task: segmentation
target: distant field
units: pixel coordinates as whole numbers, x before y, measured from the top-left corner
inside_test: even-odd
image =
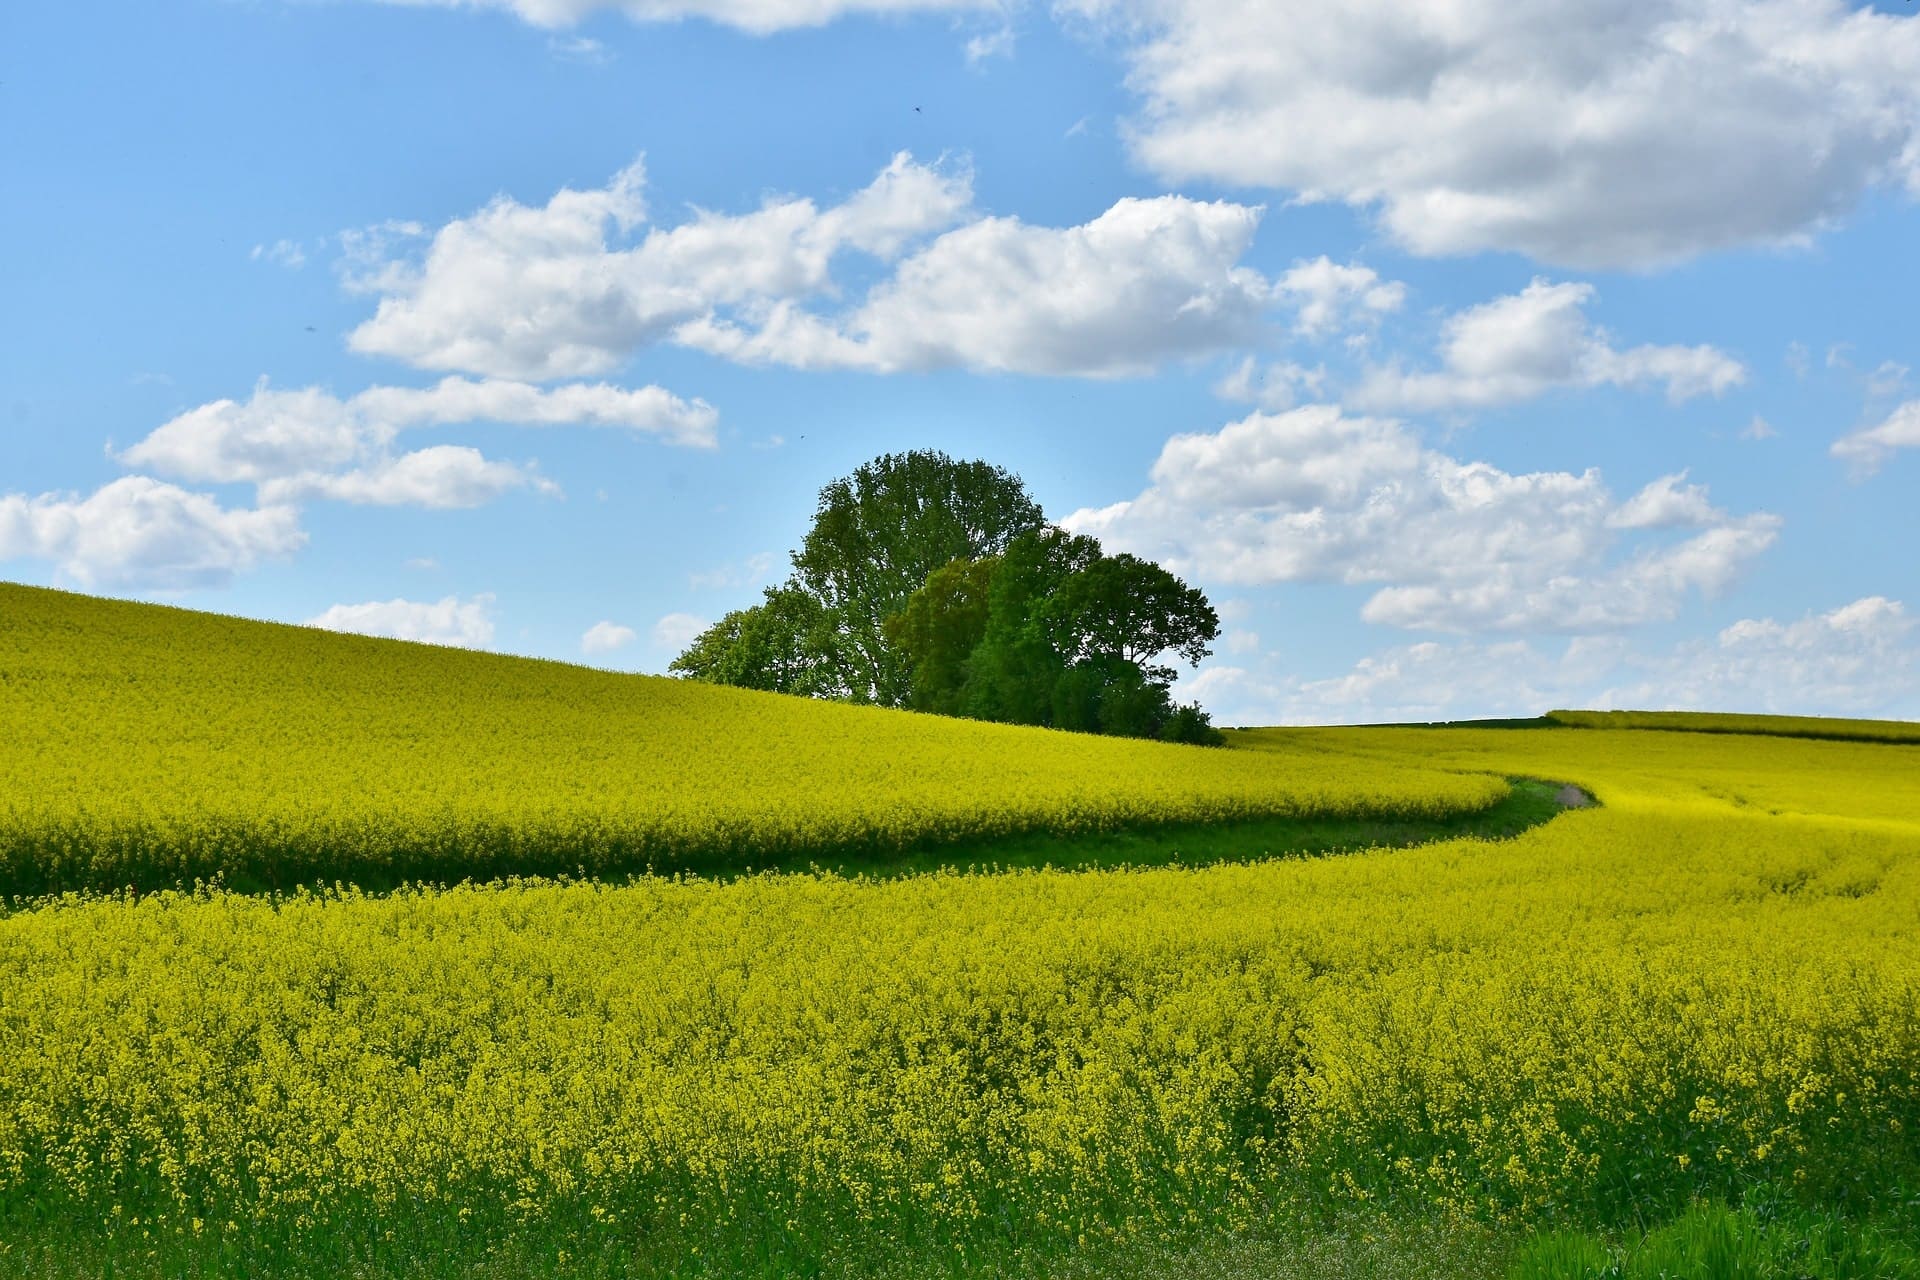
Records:
[[[1240,731],[1213,753],[1053,735],[999,739],[1038,761],[994,762],[965,724],[798,705],[831,714],[748,759],[803,762],[824,790],[822,725],[870,725],[894,754],[946,745],[988,812],[1008,794],[1043,816],[1047,767],[1096,798],[1123,784],[1178,804],[1187,785],[1229,813],[1260,776],[1285,797],[1446,796],[1446,779],[1548,778],[1581,784],[1601,801],[1503,838],[1199,867],[504,883],[394,892],[77,894],[0,915],[0,1276],[311,1276],[597,1280],[631,1277],[1173,1276],[1572,1280],[1612,1275],[1920,1277],[1920,774],[1907,747],[1870,742],[1609,729],[1279,729]],[[289,642],[223,705],[229,727],[265,724],[270,671],[323,726],[351,725],[390,764],[421,752],[424,712],[396,747],[371,731],[370,665],[408,673],[379,687],[388,712],[435,689],[467,717],[554,705],[554,684],[614,700],[619,728],[637,735],[659,683],[273,629]],[[204,691],[236,642],[196,615],[148,611],[139,653],[176,652],[165,689]],[[847,731],[850,823],[900,788]],[[1665,1262],[1742,1231],[1772,1270],[1716,1271]],[[702,739],[719,758],[769,702],[712,703],[728,728]],[[592,749],[624,787],[645,774],[604,726]],[[106,769],[61,748],[77,794],[102,796]],[[318,728],[278,758],[343,769]],[[100,669],[99,708],[129,667],[69,658],[63,679]],[[193,790],[157,757],[141,766],[172,804]],[[1100,757],[1113,782],[1077,754],[1086,744],[1144,752]],[[936,789],[954,824],[968,820],[965,795]],[[587,769],[576,804],[611,805]],[[36,708],[58,715],[43,669]]]
[[[337,880],[365,884],[507,875],[738,868],[837,854],[875,855],[1039,832],[1059,836],[1170,824],[1273,818],[1395,820],[1445,817],[1484,809],[1507,795],[1504,781],[1405,764],[1364,772],[1304,745],[1281,759],[930,717],[312,630],[0,584],[0,893],[182,884],[217,875],[242,888]]]
[[[1833,718],[1687,712],[1612,711],[1578,711],[1558,710],[1547,713],[1545,720],[1570,727],[1666,730],[1711,733],[1751,734],[1845,740],[1920,743],[1920,723]]]

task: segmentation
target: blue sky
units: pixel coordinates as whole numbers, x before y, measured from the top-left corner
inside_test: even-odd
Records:
[[[1014,469],[1055,519],[1166,563],[1206,589],[1228,619],[1217,654],[1182,685],[1227,723],[1465,717],[1586,704],[1920,716],[1920,396],[1912,299],[1920,295],[1920,23],[1910,5],[1700,0],[1329,6],[1208,0],[730,0],[76,3],[0,16],[0,300],[0,577],[654,672],[694,626],[756,599],[803,534],[819,486],[879,453],[927,446]]]

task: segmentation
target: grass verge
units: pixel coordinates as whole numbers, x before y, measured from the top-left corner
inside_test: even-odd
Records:
[[[1920,1280],[1920,1255],[1909,1241],[1874,1224],[1852,1224],[1835,1217],[1805,1211],[1698,1204],[1671,1223],[1622,1241],[1580,1231],[1556,1231],[1537,1236],[1518,1251],[1507,1280],[1755,1280]]]
[[[595,1223],[550,1220],[513,1227],[406,1215],[287,1237],[166,1229],[155,1232],[133,1223],[105,1232],[49,1219],[0,1221],[0,1275],[13,1280],[212,1280],[243,1276],[255,1280],[585,1280],[905,1280],[983,1276],[1004,1280],[1483,1280],[1502,1276],[1526,1240],[1521,1232],[1447,1220],[1417,1211],[1401,1215],[1350,1207],[1309,1217],[1282,1219],[1257,1229],[1175,1237],[1110,1240],[1030,1236],[1015,1223],[984,1224],[944,1239],[886,1231],[840,1235],[808,1222],[773,1223],[750,1216],[645,1233]]]

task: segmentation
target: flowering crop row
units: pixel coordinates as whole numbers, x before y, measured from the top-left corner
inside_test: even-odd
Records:
[[[1767,1180],[1819,1197],[1912,1181],[1920,1155],[1920,802],[1904,748],[1773,739],[1566,731],[1287,730],[1241,736],[1243,755],[1317,753],[1363,772],[1422,760],[1575,779],[1604,800],[1511,839],[1205,869],[925,876],[883,881],[766,875],[731,881],[500,885],[391,895],[73,897],[0,919],[0,1197],[106,1222],[131,1213],[166,1230],[314,1229],[340,1215],[406,1207],[615,1222],[643,1234],[740,1215],[834,1215],[843,1228],[931,1232],[999,1222],[1064,1233],[1169,1229],[1258,1217],[1282,1194],[1409,1198],[1492,1219],[1633,1210]]]
[[[1275,816],[1424,817],[1484,809],[1506,793],[1501,779],[1400,764],[1373,767],[1306,748],[1261,756],[936,718],[233,619],[0,584],[0,883],[0,893],[170,885],[223,874],[230,883],[362,882],[754,865],[845,851],[869,853],[1038,831],[1066,834],[1130,826]]]

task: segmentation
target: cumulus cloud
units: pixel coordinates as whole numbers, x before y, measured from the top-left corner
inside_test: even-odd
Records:
[[[340,473],[306,472],[264,480],[259,487],[262,502],[291,502],[309,498],[321,498],[361,505],[410,506],[429,508],[469,508],[483,505],[510,490],[530,485],[545,493],[558,494],[557,487],[527,466],[488,460],[478,450],[462,446],[432,446]]]
[[[1831,448],[1832,455],[1849,463],[1857,476],[1863,477],[1876,471],[1897,451],[1903,449],[1920,449],[1920,400],[1910,400],[1897,407],[1885,420],[1874,426],[1850,433],[1835,441]]]
[[[915,163],[904,151],[870,184],[842,203],[822,210],[809,198],[781,198],[741,216],[698,211],[691,220],[671,228],[653,228],[628,245],[648,216],[643,165],[638,160],[601,189],[560,191],[543,206],[531,208],[503,195],[473,216],[453,220],[434,233],[420,263],[361,267],[359,276],[381,295],[375,314],[349,335],[353,350],[402,359],[417,366],[537,380],[597,374],[618,367],[638,349],[721,307],[754,306],[830,290],[833,258],[849,249],[888,259],[917,237],[952,224],[972,201],[970,175]]]
[[[492,643],[495,627],[492,612],[494,596],[484,592],[464,601],[452,594],[436,602],[417,602],[398,597],[390,601],[334,605],[316,617],[307,619],[305,625],[337,631],[470,648],[486,648]]]
[[[458,507],[478,505],[512,488],[528,486],[550,493],[555,489],[528,465],[493,461],[467,446],[442,445],[394,456],[390,448],[401,431],[469,422],[503,422],[532,427],[574,425],[623,429],[689,446],[712,447],[717,413],[702,400],[686,401],[654,385],[630,390],[606,384],[569,384],[545,389],[514,381],[447,378],[428,388],[375,386],[343,400],[315,387],[276,391],[262,378],[247,401],[217,400],[180,414],[117,455],[122,462],[193,482],[256,484],[263,502],[282,502],[313,496],[363,503]]]
[[[1262,366],[1254,356],[1246,356],[1213,387],[1214,393],[1223,399],[1254,404],[1266,410],[1281,410],[1293,407],[1300,400],[1302,392],[1317,397],[1322,393],[1328,378],[1324,364],[1309,368],[1292,361],[1275,361]]]
[[[234,574],[252,569],[261,561],[290,555],[306,542],[293,508],[278,504],[255,509],[222,507],[215,499],[143,476],[128,476],[111,482],[84,498],[76,494],[0,495],[0,560],[20,558],[51,561],[60,574],[82,587],[122,587],[173,590],[224,585]]]
[[[1398,289],[1364,268],[1305,262],[1277,286],[1241,263],[1261,220],[1259,207],[1170,196],[1123,199],[1087,223],[1059,228],[970,214],[971,178],[965,171],[920,164],[901,152],[871,184],[836,206],[787,196],[740,215],[702,211],[678,226],[641,229],[648,215],[638,163],[598,190],[561,192],[539,208],[505,198],[439,229],[418,262],[362,263],[355,271],[380,297],[375,314],[349,336],[353,348],[433,368],[537,380],[604,372],[656,342],[688,346],[741,363],[890,372],[943,368],[1093,376],[1144,373],[1168,360],[1220,350],[1248,341],[1276,300],[1297,304],[1303,323],[1318,328],[1397,306]],[[844,304],[835,262],[855,250],[889,269],[855,302]]]
[[[1257,413],[1215,432],[1178,435],[1168,441],[1152,469],[1150,486],[1135,499],[1073,513],[1062,523],[1124,549],[1166,560],[1180,572],[1213,584],[1266,584],[1306,580],[1380,585],[1361,610],[1368,622],[1441,631],[1606,631],[1672,618],[1691,595],[1718,593],[1776,539],[1779,520],[1764,512],[1735,517],[1711,507],[1701,489],[1679,487],[1682,476],[1664,477],[1624,504],[1614,498],[1597,471],[1516,474],[1426,448],[1395,419],[1347,416],[1337,405],[1311,405],[1277,414]]]
[[[1422,642],[1368,655],[1337,676],[1313,679],[1267,675],[1259,667],[1215,663],[1183,682],[1176,694],[1203,702],[1222,723],[1359,723],[1534,715],[1555,707],[1728,710],[1783,714],[1905,715],[1913,713],[1920,688],[1920,635],[1901,604],[1882,597],[1871,597],[1796,621],[1744,619],[1709,637],[1684,640],[1666,649],[1645,651],[1615,637],[1579,637],[1557,644],[1517,640],[1471,640],[1454,643]]]
[[[656,622],[651,630],[651,638],[655,646],[677,653],[683,650],[711,625],[708,621],[685,612],[675,612],[665,615]]]
[[[609,653],[629,645],[638,637],[633,628],[603,620],[587,629],[580,640],[582,653],[593,655]]]
[[[1332,7],[1295,0],[1063,0],[1061,8],[1109,23],[1129,45],[1130,84],[1145,101],[1131,134],[1135,157],[1168,180],[1208,179],[1374,209],[1400,244],[1425,255],[1513,249],[1545,261],[1581,267],[1644,267],[1731,245],[1796,241],[1846,212],[1866,191],[1883,184],[1920,190],[1920,21],[1828,0],[1529,0],[1430,5],[1364,0]]]
[[[1726,513],[1710,504],[1705,486],[1683,484],[1688,474],[1685,470],[1656,479],[1608,516],[1609,526],[1620,529],[1651,529],[1677,527],[1698,527],[1723,523],[1727,518]]]
[[[1590,665],[1577,656],[1593,644],[1575,638],[1560,655],[1524,641],[1421,642],[1362,657],[1346,673],[1315,679],[1270,674],[1260,666],[1214,662],[1180,683],[1174,694],[1181,699],[1197,701],[1213,713],[1217,724],[1237,725],[1411,722],[1502,716],[1530,716],[1561,705],[1593,705],[1570,691],[1584,687],[1565,667]]]
[[[637,22],[660,22],[701,19],[756,34],[820,26],[848,16],[879,16],[936,13],[994,12],[1007,8],[1007,0],[381,0],[389,4],[505,11],[535,26],[550,29],[570,27],[600,12],[617,12]]]
[[[1089,223],[1063,228],[1037,227],[1011,217],[984,218],[946,233],[906,260],[850,314],[829,320],[787,302],[767,308],[752,326],[710,319],[684,326],[677,340],[741,362],[888,372],[956,367],[980,371],[1101,376],[1148,372],[1166,360],[1220,350],[1252,338],[1273,290],[1261,274],[1237,264],[1251,244],[1262,211],[1255,207],[1169,196],[1150,199],[1124,198]]]
[[[1886,712],[1920,687],[1920,635],[1901,602],[1874,595],[1827,612],[1784,623],[1769,619],[1743,619],[1723,629],[1713,643],[1686,646],[1675,663],[1655,680],[1619,690],[1613,695],[1617,704],[1636,698],[1659,697],[1697,707],[1740,705],[1761,711],[1817,714],[1834,711],[1868,714]]]
[[[477,421],[503,422],[523,426],[584,426],[621,429],[661,437],[675,445],[713,447],[717,412],[703,400],[685,400],[655,385],[631,389],[604,383],[575,383],[543,388],[512,380],[447,378],[429,388],[374,387],[360,393],[352,401],[374,424],[393,428]]]
[[[1533,715],[1558,707],[1742,711],[1774,714],[1900,716],[1920,712],[1920,629],[1900,602],[1875,596],[1786,623],[1767,618],[1739,620],[1711,636],[1686,639],[1664,649],[1643,650],[1618,637],[1576,637],[1558,645],[1518,640],[1479,640],[1399,646],[1362,658],[1349,671],[1319,679],[1272,676],[1253,666],[1213,663],[1180,685],[1178,697],[1199,699],[1223,723],[1341,723],[1432,720]]]
[[[347,292],[357,294],[376,294],[401,287],[407,278],[408,264],[401,252],[402,248],[429,236],[425,225],[414,220],[390,219],[366,227],[345,229],[338,234],[339,254],[333,265],[338,281]]]
[[[1405,301],[1406,289],[1400,282],[1382,280],[1374,270],[1357,264],[1340,265],[1323,255],[1315,259],[1296,263],[1277,281],[1277,293],[1296,307],[1296,330],[1304,336],[1319,337],[1354,323],[1370,325],[1383,315],[1399,310]]]
[[[1669,400],[1677,403],[1702,394],[1717,395],[1746,381],[1742,364],[1711,346],[1640,346],[1622,350],[1613,346],[1606,333],[1590,324],[1583,309],[1593,296],[1592,286],[1581,283],[1552,283],[1536,278],[1519,294],[1505,296],[1450,316],[1443,325],[1440,371],[1408,373],[1393,367],[1372,369],[1348,398],[1364,408],[1426,410],[1487,407],[1532,399],[1555,389],[1574,388],[1663,386]]]

